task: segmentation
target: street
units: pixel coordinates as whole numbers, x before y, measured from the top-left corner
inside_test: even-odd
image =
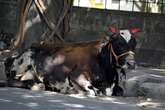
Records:
[[[113,97],[109,98],[111,97],[87,98],[83,97],[77,98],[74,97],[76,96],[71,96],[59,94],[52,92],[42,91],[38,92],[15,88],[0,88],[0,110],[164,110],[164,108],[165,106],[160,103],[154,102],[151,103],[146,106],[141,103],[141,104],[139,103],[144,101],[141,101],[136,98],[130,97],[131,98]]]
[[[1,87],[0,90],[0,110],[165,110],[164,93],[164,86],[160,86],[158,91],[157,89],[156,91],[157,86],[151,87],[147,86],[142,89],[141,86],[146,83],[148,84],[148,83],[164,85],[164,73],[165,73],[164,69],[144,68],[139,67],[134,71],[128,72],[127,74],[128,88],[129,92],[133,93],[133,90],[136,94],[135,90],[144,89],[145,88],[148,90],[145,97],[87,97],[80,95],[65,95],[47,91],[32,91],[23,89],[15,88]],[[135,88],[134,85],[139,85],[138,88]],[[160,91],[162,91],[162,95],[161,93]],[[133,85],[131,86],[128,85]]]

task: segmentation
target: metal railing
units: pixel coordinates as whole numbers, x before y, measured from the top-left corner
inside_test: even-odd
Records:
[[[165,13],[165,0],[74,0],[74,6],[85,7],[93,8],[106,9],[114,10],[129,11],[137,12],[154,13]],[[100,1],[100,6],[98,2],[98,1]],[[87,2],[89,2],[88,4],[87,6]]]

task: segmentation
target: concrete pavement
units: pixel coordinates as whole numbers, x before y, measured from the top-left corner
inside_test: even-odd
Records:
[[[164,107],[163,103],[153,102],[146,106],[144,105],[142,105],[142,100],[140,101],[139,99],[135,98],[110,97],[108,97],[84,98],[86,97],[82,98],[83,97],[76,98],[72,96],[65,95],[59,94],[52,92],[42,91],[38,92],[15,88],[0,88],[0,110],[164,110],[165,105]]]
[[[145,93],[143,97],[101,97],[89,98],[76,95],[69,95],[71,96],[59,94],[53,92],[41,91],[36,92],[36,91],[25,90],[23,89],[13,88],[1,87],[0,90],[0,110],[165,110],[165,101],[164,103],[165,91],[164,87],[165,81],[165,71],[164,69],[142,68],[140,67],[133,71],[127,73],[126,88],[127,96],[137,96],[139,95],[139,91],[143,93]],[[5,81],[5,77],[1,77],[1,81]],[[159,99],[163,99],[162,101]]]

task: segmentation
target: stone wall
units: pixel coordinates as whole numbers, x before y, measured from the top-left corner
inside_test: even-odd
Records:
[[[0,0],[0,34],[1,32],[5,33],[16,34],[18,27],[19,15],[19,11],[20,11],[18,7],[19,7],[18,0]],[[1,56],[0,54],[0,87],[5,85],[6,79],[5,71],[4,62],[3,55]]]
[[[19,3],[17,1],[19,0],[0,0],[0,32],[3,31],[7,33],[11,33],[15,34],[16,32],[17,31],[19,18],[18,19],[19,15],[19,10],[18,6],[19,8]]]
[[[106,10],[91,9],[87,8],[82,8],[74,7],[72,11],[72,19],[70,24],[71,26],[70,32],[66,38],[70,41],[83,41],[96,39],[98,35],[106,30],[108,26],[112,25],[116,25],[120,28],[127,28],[138,27],[141,29],[141,33],[139,33],[140,38],[137,38],[138,43],[137,48],[137,55],[136,57],[137,63],[142,65],[149,66],[165,66],[165,18],[165,14],[156,14],[129,12],[114,11]]]

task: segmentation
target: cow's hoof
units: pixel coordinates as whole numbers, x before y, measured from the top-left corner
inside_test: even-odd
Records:
[[[94,90],[88,90],[87,92],[87,96],[90,97],[96,97],[96,94]]]
[[[112,97],[113,96],[123,96],[124,95],[124,91],[123,88],[122,88],[119,86],[115,86],[113,89]]]
[[[105,94],[107,96],[112,96],[112,88],[106,88],[105,91],[104,95]]]
[[[45,89],[45,85],[41,83],[37,84],[34,84],[31,88],[31,90],[36,91],[44,91]]]

